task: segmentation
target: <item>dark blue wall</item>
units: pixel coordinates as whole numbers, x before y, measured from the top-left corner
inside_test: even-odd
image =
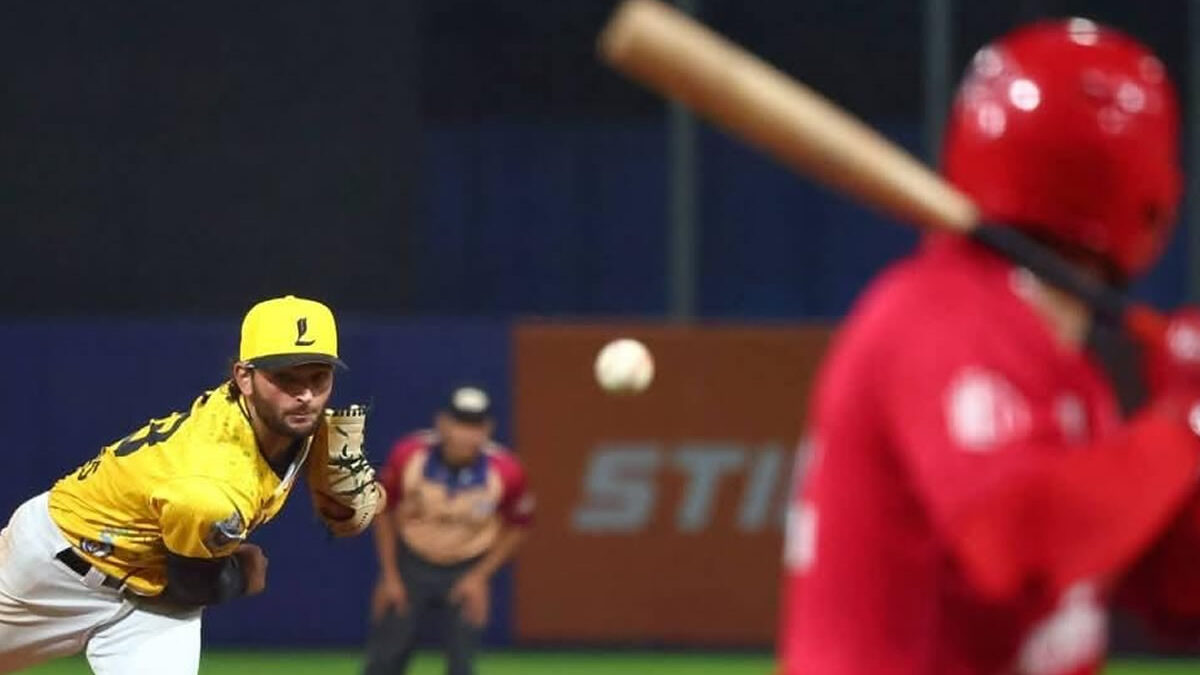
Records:
[[[667,143],[664,124],[661,120],[632,124],[534,124],[492,121],[485,124],[449,125],[429,130],[424,148],[425,227],[414,237],[413,296],[419,311],[473,314],[624,314],[661,315],[667,308],[666,283]],[[756,152],[708,128],[701,134],[698,271],[698,306],[702,316],[731,318],[835,318],[845,313],[859,291],[883,265],[914,248],[915,231],[799,177]],[[1139,296],[1170,308],[1185,299],[1188,265],[1185,229],[1182,224],[1163,261],[1138,288]],[[878,125],[884,134],[916,154],[921,150],[920,129],[915,123],[885,122]]]
[[[0,484],[0,522],[23,500],[43,490],[108,444],[152,418],[189,405],[196,394],[221,382],[236,348],[237,318],[214,322],[70,321],[0,324],[0,351],[11,355],[13,383],[0,397],[10,421],[4,477]],[[484,321],[372,322],[350,319],[342,321],[342,354],[352,370],[338,377],[334,402],[374,401],[368,425],[368,445],[373,461],[382,461],[392,440],[412,429],[427,426],[448,389],[462,381],[480,382],[495,394],[499,439],[508,438],[509,331],[505,323]],[[271,561],[267,593],[210,612],[204,632],[214,644],[358,644],[363,640],[369,592],[377,570],[371,536],[332,541],[314,519],[305,488],[297,489],[278,519],[260,529],[252,538],[264,547]],[[508,641],[509,583],[506,575],[498,580],[495,617],[488,637],[493,641]]]
[[[16,4],[0,29],[0,84],[8,95],[0,109],[0,222],[4,223],[6,262],[0,271],[0,312],[7,316],[228,314],[270,295],[291,292],[319,297],[344,310],[388,314],[657,314],[665,310],[666,138],[662,102],[597,61],[593,41],[615,3],[479,0],[223,3],[98,3],[79,0]],[[911,246],[912,235],[775,167],[757,154],[706,129],[701,144],[700,310],[707,316],[793,317],[838,315],[877,265]],[[705,0],[700,18],[917,151],[921,150],[923,20],[914,2]],[[953,25],[954,73],[984,41],[1031,17],[1087,12],[1149,40],[1181,84],[1187,81],[1184,0],[1132,3],[1115,0],[1023,0],[1018,3],[957,3]],[[1163,297],[1183,293],[1182,262],[1162,280]]]

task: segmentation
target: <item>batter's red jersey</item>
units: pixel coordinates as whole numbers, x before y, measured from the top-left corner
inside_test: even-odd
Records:
[[[1122,426],[1113,390],[1086,356],[1059,343],[1025,297],[1038,290],[1026,273],[965,241],[932,241],[919,254],[887,271],[864,296],[839,334],[818,383],[811,416],[813,450],[789,516],[780,654],[785,675],[834,675],[1031,673],[1041,675],[1094,672],[1103,658],[1108,599],[1112,581],[1159,532],[1185,498],[1196,471],[1197,441],[1181,422],[1150,411]]]

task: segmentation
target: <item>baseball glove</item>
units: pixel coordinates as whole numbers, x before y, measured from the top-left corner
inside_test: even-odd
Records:
[[[326,410],[323,421],[314,434],[308,461],[308,481],[316,511],[331,533],[338,537],[353,536],[365,530],[386,502],[382,488],[375,478],[375,473],[364,453],[364,432],[367,410],[366,406],[353,405],[343,409]]]

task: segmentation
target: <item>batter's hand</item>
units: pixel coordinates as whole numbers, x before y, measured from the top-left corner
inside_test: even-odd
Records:
[[[481,575],[473,573],[466,573],[452,588],[449,597],[451,604],[458,607],[464,619],[468,622],[478,627],[482,627],[486,624],[489,612],[490,593],[487,579]]]
[[[261,547],[248,543],[243,543],[235,550],[233,555],[237,556],[246,581],[246,596],[251,596],[260,593],[265,589],[268,560]]]

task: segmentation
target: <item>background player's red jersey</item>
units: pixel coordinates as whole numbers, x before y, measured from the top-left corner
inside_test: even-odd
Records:
[[[484,554],[495,544],[503,526],[526,527],[532,524],[534,503],[522,465],[508,449],[490,441],[468,466],[451,467],[442,456],[441,441],[434,431],[412,433],[395,444],[380,476],[388,495],[388,515],[405,544],[424,559],[437,564],[457,564]]]
[[[964,241],[934,241],[915,257],[894,267],[871,288],[843,328],[819,381],[812,416],[814,451],[790,513],[781,654],[786,675],[1035,673],[1040,675],[1093,672],[1103,659],[1108,597],[1114,579],[1162,528],[1185,495],[1196,467],[1195,442],[1185,426],[1148,412],[1122,426],[1112,388],[1083,351],[1063,344],[1033,307],[1030,295],[1045,291],[1023,271]]]

